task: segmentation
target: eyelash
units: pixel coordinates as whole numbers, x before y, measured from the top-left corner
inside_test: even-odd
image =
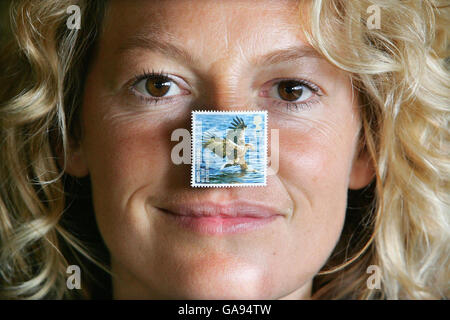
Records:
[[[148,104],[154,104],[156,105],[162,101],[168,103],[176,99],[176,97],[160,98],[152,98],[144,96],[140,93],[136,93],[135,86],[141,81],[148,78],[153,77],[158,77],[169,80],[175,82],[174,80],[170,78],[169,74],[162,71],[154,71],[152,68],[152,71],[144,70],[140,75],[136,75],[130,86],[130,90],[132,91],[134,95],[141,99],[144,102]],[[296,103],[279,101],[275,102],[277,106],[282,106],[290,111],[294,110],[295,111],[302,110],[307,108],[310,109],[312,105],[318,102],[317,100],[312,100],[304,102],[300,103]],[[272,86],[277,84],[283,81],[290,80],[294,80],[311,90],[314,95],[318,96],[322,96],[321,90],[318,86],[311,82],[307,80],[303,79],[290,79],[280,79],[276,82],[272,84]]]
[[[144,102],[151,105],[153,103],[156,105],[162,101],[160,100],[163,100],[167,102],[167,103],[172,101],[173,100],[177,98],[175,97],[161,98],[152,98],[144,96],[140,93],[139,94],[135,88],[138,83],[143,80],[152,77],[160,77],[175,82],[174,80],[170,78],[169,74],[164,72],[165,71],[154,71],[152,68],[152,71],[145,70],[140,74],[135,76],[129,89],[133,92],[133,94],[139,98]]]
[[[306,109],[311,109],[312,105],[318,103],[318,100],[309,100],[305,102],[295,103],[283,101],[277,101],[275,105],[284,107],[290,111],[296,111]],[[283,79],[279,79],[275,82],[271,84],[271,87],[278,84],[283,81],[292,80],[296,81],[303,86],[309,89],[315,95],[320,97],[323,95],[320,87],[309,81],[305,79],[296,79],[287,78]]]

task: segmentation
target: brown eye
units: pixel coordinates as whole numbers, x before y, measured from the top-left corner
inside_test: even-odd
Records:
[[[162,97],[167,94],[167,93],[170,89],[171,85],[171,81],[168,79],[164,77],[158,76],[151,76],[146,80],[145,84],[145,88],[146,90],[151,96],[156,97]]]
[[[293,80],[288,80],[286,81],[282,81],[278,83],[278,89],[277,89],[279,97],[284,100],[289,101],[295,101],[299,99],[306,95],[308,96],[303,98],[302,100],[305,100],[309,98],[309,97],[312,93],[310,89],[309,89],[303,84],[297,81]]]
[[[140,80],[133,86],[136,91],[148,98],[156,100],[161,100],[179,95],[183,92],[176,81],[169,77],[164,75],[155,74],[153,75],[148,75],[144,77]]]

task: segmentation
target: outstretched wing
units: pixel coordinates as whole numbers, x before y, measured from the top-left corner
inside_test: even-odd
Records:
[[[245,129],[247,126],[242,118],[241,118],[237,116],[232,120],[230,128],[228,129]]]
[[[232,121],[230,126],[228,131],[227,134],[227,140],[229,140],[235,143],[240,146],[243,146],[245,143],[245,130],[247,126],[242,118],[236,116]]]
[[[203,137],[202,147],[211,150],[215,154],[220,157],[224,158],[226,157],[232,160],[235,158],[235,151],[238,147],[236,144],[229,140],[220,138],[206,133]]]

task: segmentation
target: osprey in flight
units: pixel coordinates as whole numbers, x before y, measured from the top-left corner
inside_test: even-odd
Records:
[[[205,133],[202,144],[203,148],[207,148],[217,155],[223,158],[227,158],[227,162],[221,167],[221,170],[227,167],[232,166],[239,165],[242,171],[256,171],[253,169],[250,170],[245,160],[245,154],[249,149],[254,150],[254,148],[252,144],[245,143],[245,130],[247,127],[242,118],[236,116],[232,122],[226,137],[224,139],[208,133]]]

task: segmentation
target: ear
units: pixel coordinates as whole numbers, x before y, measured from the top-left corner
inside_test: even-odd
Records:
[[[367,186],[373,179],[375,175],[375,171],[374,169],[373,162],[366,149],[363,150],[363,151],[355,153],[355,157],[353,161],[349,182],[349,189],[353,189],[355,190],[363,188]]]
[[[80,144],[75,142],[69,137],[69,144],[67,152],[67,157],[66,161],[65,172],[70,175],[75,177],[80,178],[87,176],[89,172],[87,164],[83,154],[83,151]],[[57,148],[59,166],[64,167],[63,159],[62,148]]]

